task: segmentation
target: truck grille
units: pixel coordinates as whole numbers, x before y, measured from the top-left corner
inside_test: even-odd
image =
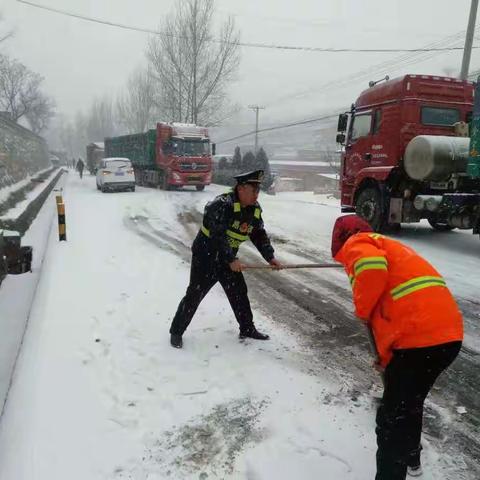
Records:
[[[209,170],[209,165],[205,164],[195,163],[182,163],[181,165],[180,163],[180,168],[182,171],[195,172],[200,172]]]

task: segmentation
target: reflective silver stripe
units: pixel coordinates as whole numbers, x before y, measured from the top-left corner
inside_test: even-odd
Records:
[[[239,248],[240,244],[249,239],[249,235],[243,235],[229,229],[225,231],[228,238],[229,245],[234,248]],[[238,202],[234,202],[233,207],[234,213],[239,213],[241,210],[241,204]],[[206,227],[202,225],[201,230],[205,236],[210,237],[210,231]],[[260,218],[261,208],[256,208],[254,214],[256,218]],[[240,226],[238,220],[233,222],[231,228],[237,228]]]
[[[354,273],[357,277],[361,272],[365,270],[374,269],[387,270],[387,266],[388,264],[386,258],[381,256],[375,257],[365,257],[358,260],[354,265]]]
[[[227,236],[241,243],[249,239],[249,235],[242,235],[230,230],[226,231]],[[204,235],[208,237],[210,237],[210,232],[207,228],[202,225],[201,230]]]
[[[237,240],[240,240],[241,242],[245,241],[249,239],[249,236],[236,233],[236,232],[229,230],[226,231],[226,232],[228,236]]]
[[[429,276],[424,276],[420,277],[417,277],[402,283],[390,291],[392,296],[393,300],[397,300],[416,291],[426,288],[438,286],[442,287],[446,287],[446,283],[443,278],[439,277]]]

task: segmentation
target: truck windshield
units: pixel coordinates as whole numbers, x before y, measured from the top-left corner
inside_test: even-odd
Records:
[[[421,121],[423,125],[448,126],[453,126],[453,124],[460,121],[460,111],[456,109],[449,108],[433,107],[422,107],[421,112]]]
[[[209,154],[209,141],[184,140],[176,139],[171,142],[171,153],[178,155],[191,156],[201,156]]]
[[[351,140],[354,141],[362,137],[368,136],[371,130],[371,126],[372,114],[370,113],[366,113],[364,114],[359,114],[354,116],[353,123],[351,129]]]

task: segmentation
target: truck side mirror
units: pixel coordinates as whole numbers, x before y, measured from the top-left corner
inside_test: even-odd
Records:
[[[345,134],[343,133],[338,133],[336,137],[336,142],[342,145],[344,145],[346,138]]]
[[[337,131],[340,132],[345,132],[347,129],[348,119],[348,115],[345,113],[339,115],[338,122]]]
[[[212,151],[211,155],[214,156],[216,155],[216,145],[217,144],[213,143],[211,145],[211,151]]]

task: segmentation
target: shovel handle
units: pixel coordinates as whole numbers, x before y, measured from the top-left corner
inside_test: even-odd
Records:
[[[282,269],[288,269],[311,268],[340,268],[344,267],[340,264],[316,263],[312,263],[308,264],[293,264],[287,265],[289,264],[283,265]],[[246,264],[248,265],[244,265],[243,270],[258,269],[274,269],[275,267],[271,265],[250,265]]]

